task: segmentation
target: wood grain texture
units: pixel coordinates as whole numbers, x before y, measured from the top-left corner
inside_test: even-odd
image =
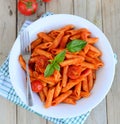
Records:
[[[67,14],[72,14],[73,12],[73,0],[52,0],[50,3],[46,4],[46,11],[50,11],[54,13],[59,14],[59,13],[62,14],[60,13]]]
[[[15,105],[7,100],[3,98],[0,96],[0,123],[3,124],[16,124],[16,105]]]
[[[46,124],[46,120],[35,114],[27,111],[24,109],[20,107],[17,107],[17,124]]]
[[[91,111],[90,115],[87,119],[85,123],[86,124],[107,124],[106,110],[106,100],[103,100],[100,104]]]
[[[108,124],[119,124],[120,122],[120,103],[119,105],[120,97],[120,82],[119,84],[120,78],[120,47],[120,1],[118,0],[104,0],[102,1],[103,11],[103,22],[104,28],[103,26],[104,32],[108,38],[111,45],[112,45],[113,51],[117,54],[118,58],[118,62],[116,66],[115,77],[110,91],[107,96],[107,112],[108,120]],[[107,6],[109,5],[110,7]]]
[[[86,10],[87,12],[86,7],[86,0],[74,0],[74,14],[84,18],[86,18]]]
[[[5,2],[4,0],[0,0],[0,6],[1,4],[0,11],[1,9],[0,14],[0,66],[3,63],[7,56],[12,46],[15,39],[16,33],[16,3],[14,0],[9,0]],[[8,101],[0,96],[0,123],[7,124],[16,124],[16,105],[15,105],[12,103]],[[11,29],[13,29],[12,31],[11,33]]]
[[[101,10],[101,0],[96,0],[90,1],[92,0],[87,0],[86,9],[86,18],[90,21],[96,25],[98,26],[96,27],[99,27],[102,31],[102,17],[101,13],[102,15]]]
[[[10,0],[6,2],[4,0],[0,0],[1,9],[0,10],[3,10],[1,11],[0,12],[0,64],[4,61],[10,50],[12,46],[16,36],[16,6],[13,5],[16,5],[16,2],[12,0]],[[12,28],[12,32],[11,30]]]

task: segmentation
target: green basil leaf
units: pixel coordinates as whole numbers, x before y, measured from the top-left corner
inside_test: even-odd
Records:
[[[44,75],[46,77],[50,76],[54,73],[55,67],[54,69],[54,64],[48,64],[45,70]]]
[[[66,51],[65,50],[59,53],[59,54],[55,56],[53,60],[49,60],[50,64],[48,64],[44,72],[44,76],[46,77],[51,76],[54,72],[56,70],[60,71],[60,67],[59,63],[63,61],[64,60]]]
[[[54,69],[60,71],[60,65],[58,63],[54,63]]]
[[[63,51],[59,53],[59,54],[55,56],[54,61],[57,63],[59,63],[63,61],[64,60],[66,51],[64,49]]]
[[[72,40],[72,41],[68,43],[66,47],[67,47],[67,49],[71,52],[75,52],[79,51],[83,49],[87,43],[86,41],[82,40]]]

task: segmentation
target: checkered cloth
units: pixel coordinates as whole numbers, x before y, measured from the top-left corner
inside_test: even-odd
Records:
[[[9,75],[9,66],[8,68],[9,62],[9,55],[7,58],[0,68],[0,95],[12,102],[15,103],[15,104],[20,106],[27,110],[32,112],[47,120],[52,122],[56,124],[83,124],[90,113],[91,112],[88,112],[82,115],[76,117],[70,118],[64,118],[62,119],[54,118],[46,116],[45,116],[34,111],[27,105],[21,101],[21,99],[17,95],[11,83]],[[27,21],[26,20],[21,29],[21,31],[25,29],[26,27],[32,23],[33,22]],[[41,16],[43,17],[53,14],[53,13],[48,12],[44,14]]]

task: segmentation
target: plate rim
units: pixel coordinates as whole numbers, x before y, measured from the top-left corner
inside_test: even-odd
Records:
[[[103,34],[106,39],[106,41],[107,41],[112,52],[113,53],[113,52],[110,42],[108,42],[108,40],[104,33],[95,25],[91,22],[88,20],[78,16],[70,14],[56,14],[52,15],[45,17],[43,19],[48,17],[53,16],[59,16],[57,15],[61,16],[65,15],[64,16],[68,15],[66,16],[72,16],[83,19],[83,20],[87,21],[87,22],[92,24],[94,26]],[[10,70],[11,69],[10,64],[11,58],[12,60],[11,55],[12,51],[15,46],[16,42],[18,42],[19,38],[19,35],[15,41],[15,43],[14,43],[12,48],[10,52],[9,65],[9,70],[10,78],[11,80],[11,75],[12,77]],[[108,89],[110,89],[111,86],[114,78],[115,72],[115,64],[114,62],[113,69],[113,79],[112,79]],[[36,22],[37,21],[38,23],[40,19],[41,21],[42,18],[41,18],[37,20],[30,25],[26,28],[26,30],[30,30],[28,29],[32,27],[30,26],[33,26]],[[50,116],[47,115],[44,115],[45,116],[57,118],[62,118],[64,117],[55,116],[57,117],[52,116],[48,115]],[[103,99],[103,97],[100,101],[100,102],[93,106],[93,108],[90,108],[92,109],[88,111],[90,111],[102,101]],[[71,117],[75,117],[80,115],[76,115],[74,116],[72,115]],[[109,90],[108,90],[105,95],[104,98],[106,96]],[[13,87],[15,90],[16,92],[16,89],[14,87],[13,85]],[[19,96],[17,92],[15,93]],[[42,113],[38,113],[41,114],[43,115],[44,114]],[[12,84],[14,83],[12,82],[11,82]],[[111,55],[113,56],[115,55]],[[32,110],[32,107],[31,108]]]

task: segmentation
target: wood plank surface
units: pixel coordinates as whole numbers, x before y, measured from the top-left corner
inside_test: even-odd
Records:
[[[2,97],[0,97],[0,123],[3,124],[16,124],[16,119],[17,121],[16,117],[17,119],[16,114],[16,105],[15,105]]]
[[[0,4],[1,6],[0,10],[3,10],[1,11],[0,12],[0,64],[4,61],[10,50],[12,46],[16,36],[16,5],[15,7],[16,3],[16,2],[12,0],[10,0],[6,2],[4,0],[0,0]],[[12,28],[12,33],[11,31]]]
[[[38,116],[33,113],[29,112],[24,109],[20,107],[17,107],[17,112],[16,110],[17,116],[17,121],[16,119],[17,124],[46,124],[46,120]]]
[[[102,1],[103,11],[103,23],[104,27],[103,27],[105,35],[107,36],[109,40],[111,45],[112,45],[113,51],[117,54],[118,58],[118,62],[116,66],[116,69],[114,81],[110,91],[107,96],[107,112],[108,120],[108,124],[119,124],[120,122],[120,0],[104,0]],[[107,6],[109,5],[110,7]]]
[[[12,46],[16,36],[16,8],[15,4],[16,6],[16,1],[12,0],[9,0],[5,2],[4,0],[0,0],[0,11],[1,9],[0,14],[0,65],[2,64],[8,55],[9,52]],[[12,103],[8,101],[0,96],[0,123],[7,124],[16,124],[16,105],[15,105]],[[12,31],[11,33],[11,29],[13,29]]]
[[[120,0],[66,0],[54,0],[50,1],[52,2],[39,4],[39,9],[36,14],[33,15],[28,17],[22,15],[18,12],[16,8],[16,4],[19,0],[0,0],[1,9],[0,14],[0,65],[3,63],[8,54],[21,27],[25,20],[28,20],[33,21],[39,18],[44,12],[49,11],[50,11],[57,14],[58,13],[63,13],[74,14],[82,17],[87,19],[99,27],[105,34],[108,38],[112,46],[114,51],[118,56],[119,59],[120,55],[120,4]],[[118,59],[118,63],[116,68],[115,77],[112,87],[107,96],[97,107],[93,109],[90,115],[86,121],[85,124],[119,124],[120,120],[119,116],[120,114],[120,106],[119,102],[120,96],[120,82],[119,84],[120,78],[119,74],[120,70],[120,64]],[[0,98],[0,123],[7,124],[54,124],[51,122],[47,121],[39,116],[32,113],[23,109],[23,108],[17,106],[1,97]]]
[[[57,14],[61,13],[68,14],[73,14],[73,0],[63,0],[65,1],[61,0],[52,0],[50,3],[46,4],[46,11],[50,11]]]

